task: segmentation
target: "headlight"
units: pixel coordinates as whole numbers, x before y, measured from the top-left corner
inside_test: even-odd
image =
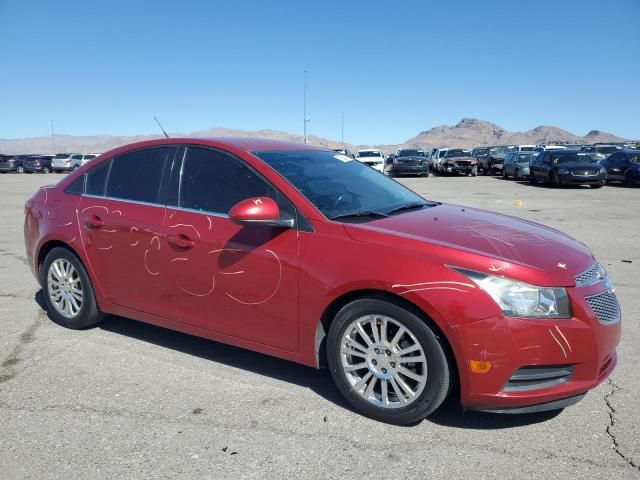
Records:
[[[558,170],[558,174],[568,174],[569,172],[569,170],[565,168],[559,168]]]
[[[600,167],[600,173],[602,174],[606,174],[606,169],[604,167]]]
[[[571,317],[570,303],[565,288],[538,287],[502,277],[464,269],[454,268],[454,270],[470,279],[489,295],[500,308],[505,316],[542,319],[567,318]]]

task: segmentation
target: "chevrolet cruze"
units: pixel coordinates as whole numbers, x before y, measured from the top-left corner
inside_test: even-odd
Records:
[[[620,307],[607,274],[585,245],[554,229],[520,219],[474,209],[425,200],[393,180],[346,155],[307,145],[252,139],[167,139],[134,144],[105,153],[52,186],[39,189],[25,204],[24,236],[29,265],[42,287],[50,317],[64,327],[79,329],[97,325],[106,313],[118,315],[265,353],[315,367],[328,366],[339,390],[358,412],[389,423],[410,424],[428,416],[454,391],[465,409],[513,413],[556,410],[575,403],[613,372],[620,335]]]

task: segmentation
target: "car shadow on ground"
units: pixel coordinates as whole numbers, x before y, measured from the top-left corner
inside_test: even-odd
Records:
[[[316,369],[259,353],[130,319],[111,315],[107,315],[97,328],[108,332],[125,336],[206,360],[245,370],[257,374],[311,389],[315,393],[338,406],[357,414],[337,390],[327,369]],[[512,428],[546,421],[558,415],[559,411],[531,414],[509,415],[468,411],[464,412],[454,394],[434,413],[424,421],[443,426],[459,428],[484,430]],[[35,299],[41,308],[46,311],[42,289],[35,294]],[[48,313],[48,318],[53,321]]]

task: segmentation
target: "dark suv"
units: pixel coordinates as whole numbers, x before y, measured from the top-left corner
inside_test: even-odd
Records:
[[[492,146],[490,147],[486,147],[486,150],[478,148],[474,149],[476,160],[477,158],[479,171],[486,175],[488,174],[493,175],[501,173],[502,171],[504,160],[508,153],[514,150],[514,147],[502,146]]]
[[[25,160],[23,164],[25,174],[26,173],[33,173],[37,172],[46,173],[50,173],[52,170],[52,156],[33,156]]]
[[[30,158],[28,155],[16,155],[14,156],[6,156],[0,157],[0,172],[5,173],[11,171],[18,173],[24,173],[24,161]]]
[[[607,175],[607,182],[624,182],[627,186],[640,185],[640,151],[636,150],[627,150],[614,153],[607,158],[599,162],[606,169]]]
[[[530,162],[530,177],[531,183],[543,182],[548,185],[556,186],[573,184],[576,185],[589,185],[593,188],[601,188],[606,182],[607,175],[605,168],[598,163],[590,156],[583,153],[567,150],[552,150],[541,153]]]
[[[407,148],[409,149],[399,149],[393,159],[392,169],[392,173],[395,177],[397,175],[410,174],[422,176],[428,176],[430,167],[424,151],[417,149]]]

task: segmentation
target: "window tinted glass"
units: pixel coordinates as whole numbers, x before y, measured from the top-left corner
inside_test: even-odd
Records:
[[[160,147],[141,150],[125,154],[114,158],[107,185],[106,196],[129,200],[153,203],[157,203],[159,198],[160,185],[165,165],[170,153],[175,149],[169,147]]]
[[[105,183],[111,163],[111,159],[107,161],[103,162],[91,169],[86,174],[86,180],[85,193],[95,195],[104,196]]]
[[[185,208],[223,214],[227,214],[232,207],[240,201],[253,197],[266,196],[276,199],[275,190],[258,176],[244,163],[228,154],[205,148],[189,147],[183,167],[179,206]]]
[[[84,187],[85,175],[82,175],[73,182],[65,191],[67,193],[73,194],[77,194],[79,195],[83,193],[84,189]]]

